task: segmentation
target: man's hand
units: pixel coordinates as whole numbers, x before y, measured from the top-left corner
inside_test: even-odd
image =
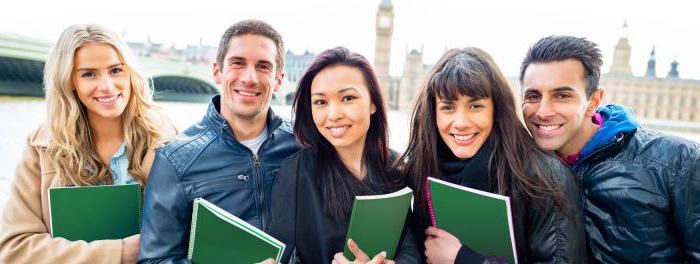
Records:
[[[268,259],[267,259],[263,261],[258,263],[259,264],[275,264],[274,260],[270,258]]]
[[[433,264],[454,263],[457,255],[462,245],[458,238],[443,230],[435,227],[428,227],[425,232],[427,236],[425,243],[425,254],[427,258],[427,262]]]
[[[387,260],[385,250],[375,256],[371,259],[362,251],[352,239],[348,239],[348,247],[351,252],[355,255],[355,261],[350,261],[344,256],[342,252],[335,254],[332,264],[394,264],[394,260]]]

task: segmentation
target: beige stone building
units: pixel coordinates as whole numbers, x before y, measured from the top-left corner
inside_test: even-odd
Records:
[[[632,49],[627,33],[627,22],[623,26],[623,34],[616,45],[612,57],[612,65],[607,73],[602,74],[599,87],[605,90],[604,104],[612,103],[624,105],[633,109],[643,123],[659,128],[669,126],[674,129],[687,126],[692,131],[700,130],[700,80],[680,79],[678,69],[679,63],[674,60],[671,64],[671,70],[664,76],[657,76],[656,67],[655,50],[652,48],[645,76],[633,76],[631,69],[630,60]],[[393,31],[393,7],[390,0],[382,0],[377,11],[376,32],[375,69],[380,80],[380,85],[385,91],[384,96],[390,110],[409,111],[419,88],[430,69],[431,65],[424,64],[422,56],[423,51],[414,49],[406,53],[404,68],[401,76],[393,77],[389,74],[391,43],[391,35]],[[520,108],[520,85],[517,77],[508,77],[508,81],[517,99]]]
[[[391,41],[394,26],[393,21],[394,19],[393,6],[390,0],[382,0],[376,14],[376,29],[375,58],[374,67],[380,85],[383,89],[383,97],[388,99],[392,96],[390,88],[386,90],[386,87],[391,87],[392,80],[390,74]]]
[[[423,79],[429,70],[431,66],[423,64],[423,51],[415,49],[406,52],[405,62],[401,76],[391,76],[389,71],[390,67],[391,41],[394,26],[393,19],[394,19],[393,6],[390,0],[381,0],[376,17],[376,32],[375,59],[374,68],[377,74],[389,110],[394,110],[409,111],[412,105],[417,90],[420,86]]]
[[[410,111],[415,97],[416,97],[424,79],[428,74],[431,66],[429,65],[423,64],[422,53],[424,52],[414,49],[406,53],[403,71],[401,77],[397,78],[398,82],[393,87],[398,95],[398,99],[394,104],[394,108],[403,111]]]
[[[653,47],[648,61],[645,76],[634,76],[631,71],[630,62],[630,57],[632,49],[627,36],[623,34],[614,49],[612,64],[608,73],[602,75],[599,87],[605,90],[604,103],[612,103],[624,105],[633,109],[639,118],[649,122],[658,121],[677,121],[681,123],[700,123],[700,80],[680,79],[678,68],[679,64],[675,59],[671,64],[671,70],[664,76],[657,76],[656,67],[655,49]],[[627,26],[626,22],[623,26],[623,31]]]
[[[605,91],[604,98],[602,105],[613,103],[623,105],[632,109],[640,120],[645,126],[670,131],[699,133],[700,129],[700,80],[680,79],[678,68],[679,64],[675,59],[671,64],[671,70],[663,77],[656,75],[656,67],[655,48],[651,51],[644,76],[634,76],[631,69],[630,60],[632,49],[628,37],[624,34],[618,41],[611,56],[613,60],[609,71],[601,76],[599,87]],[[520,84],[517,77],[509,77],[507,80],[516,96],[518,108],[521,107],[521,97]],[[623,33],[626,32],[626,22],[623,26]]]

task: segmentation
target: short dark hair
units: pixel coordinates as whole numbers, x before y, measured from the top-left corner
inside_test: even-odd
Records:
[[[584,70],[584,77],[587,83],[586,92],[586,96],[590,98],[598,88],[600,76],[600,69],[602,65],[602,56],[597,44],[584,38],[580,38],[571,36],[548,36],[537,41],[528,51],[522,63],[520,70],[520,82],[523,83],[524,74],[528,66],[532,63],[541,63],[563,61],[569,59],[575,59],[582,63]]]
[[[249,20],[243,20],[236,23],[228,28],[221,37],[216,58],[216,63],[220,66],[220,70],[223,70],[223,60],[228,50],[231,39],[238,36],[249,34],[262,36],[271,39],[275,44],[277,53],[275,59],[277,70],[280,73],[284,65],[284,43],[280,34],[269,24],[263,21],[251,19]]]

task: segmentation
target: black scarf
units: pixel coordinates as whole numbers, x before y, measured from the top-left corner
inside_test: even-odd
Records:
[[[489,174],[489,161],[492,151],[492,142],[488,138],[474,156],[466,160],[462,160],[456,157],[444,142],[439,142],[438,147],[439,168],[441,177],[440,178],[449,182],[484,191],[491,192],[493,188]]]

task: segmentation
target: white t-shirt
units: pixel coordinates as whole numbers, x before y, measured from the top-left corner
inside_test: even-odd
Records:
[[[251,140],[241,141],[241,143],[252,151],[252,153],[257,154],[259,149],[264,141],[267,139],[267,129],[265,126],[265,128],[260,135],[256,138]]]

